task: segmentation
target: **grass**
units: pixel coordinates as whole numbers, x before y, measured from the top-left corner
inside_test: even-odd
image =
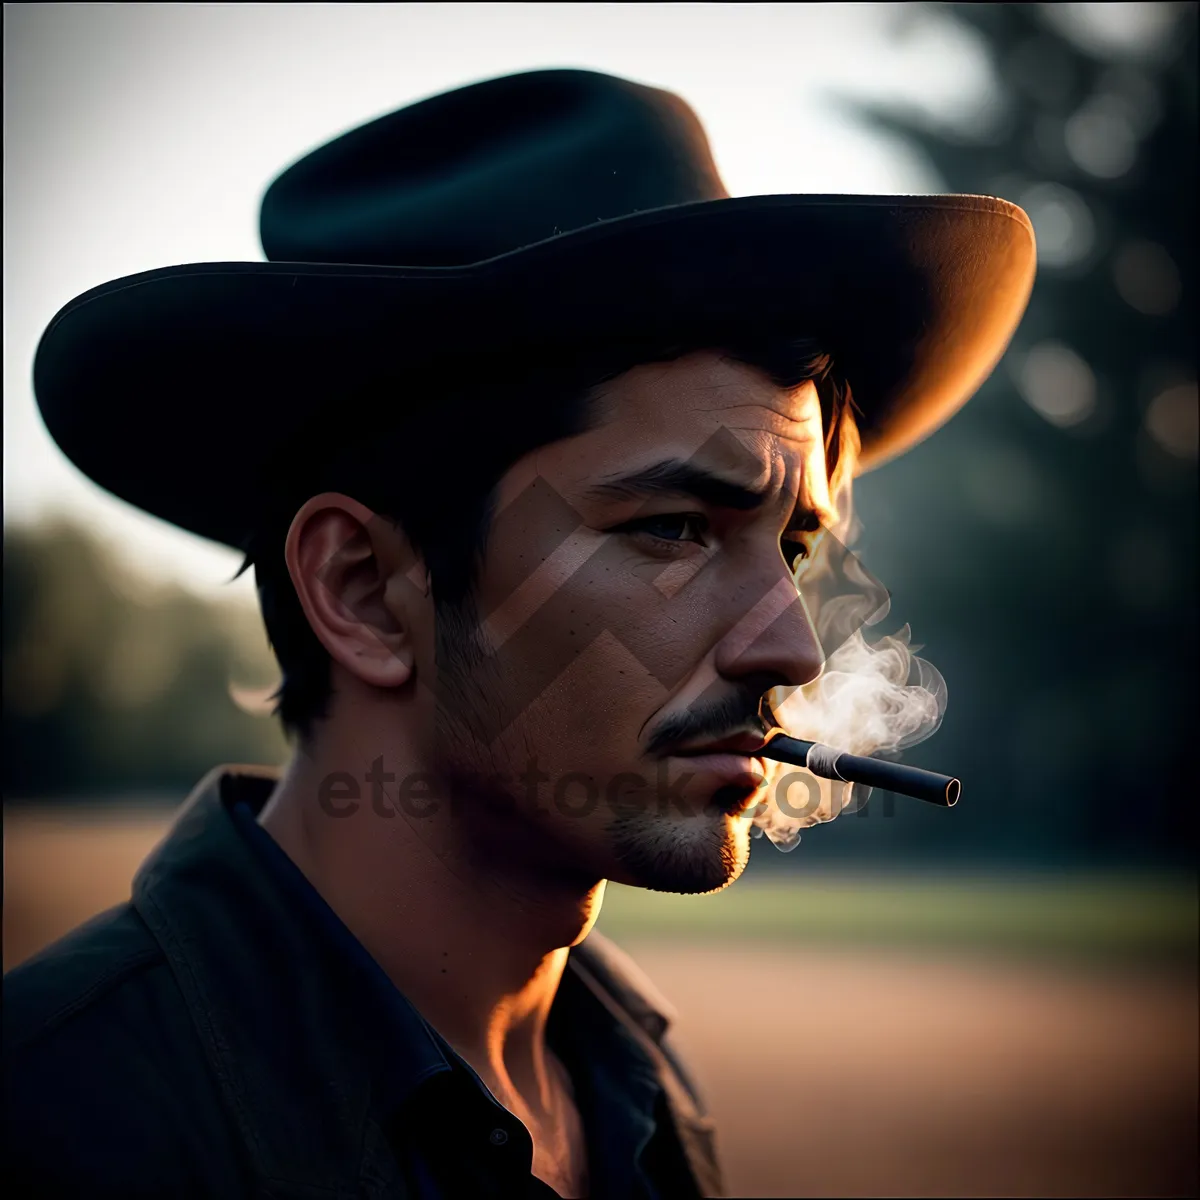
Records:
[[[980,876],[938,879],[837,874],[795,880],[747,879],[714,896],[681,897],[610,885],[598,928],[616,938],[653,937],[787,941],[808,943],[956,947],[1021,953],[1111,958],[1145,958],[1195,961],[1200,933],[1195,882],[1179,878],[1112,876]]]

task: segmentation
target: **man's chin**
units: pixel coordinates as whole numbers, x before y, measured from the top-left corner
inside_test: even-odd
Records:
[[[649,814],[614,820],[609,828],[615,856],[622,869],[609,875],[614,881],[649,890],[679,894],[703,895],[721,891],[735,881],[743,872],[749,860],[749,822],[744,818],[711,810],[702,816],[682,819]]]

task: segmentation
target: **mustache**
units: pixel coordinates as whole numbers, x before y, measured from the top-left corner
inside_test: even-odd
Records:
[[[716,702],[674,714],[663,721],[647,739],[646,754],[656,754],[682,742],[710,738],[714,741],[746,729],[766,735],[767,729],[760,715],[760,705],[764,696],[764,688],[756,687],[735,690]]]

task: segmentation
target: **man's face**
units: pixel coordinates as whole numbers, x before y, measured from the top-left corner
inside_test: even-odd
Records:
[[[640,366],[600,389],[601,423],[586,433],[539,449],[518,462],[500,482],[486,552],[466,626],[443,630],[430,719],[436,765],[461,791],[500,803],[516,836],[503,851],[545,860],[545,869],[667,891],[700,893],[722,888],[738,877],[748,860],[750,813],[776,768],[744,752],[696,754],[697,749],[741,735],[751,745],[761,733],[758,705],[767,689],[808,682],[821,671],[822,653],[790,568],[830,509],[819,404],[812,384],[784,392],[756,370],[701,352],[672,363]]]

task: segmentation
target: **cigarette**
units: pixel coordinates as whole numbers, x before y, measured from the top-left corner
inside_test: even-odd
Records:
[[[776,761],[803,767],[820,777],[865,785],[908,796],[940,806],[953,807],[961,795],[961,783],[959,779],[895,762],[850,754],[826,745],[777,734],[757,754]]]

